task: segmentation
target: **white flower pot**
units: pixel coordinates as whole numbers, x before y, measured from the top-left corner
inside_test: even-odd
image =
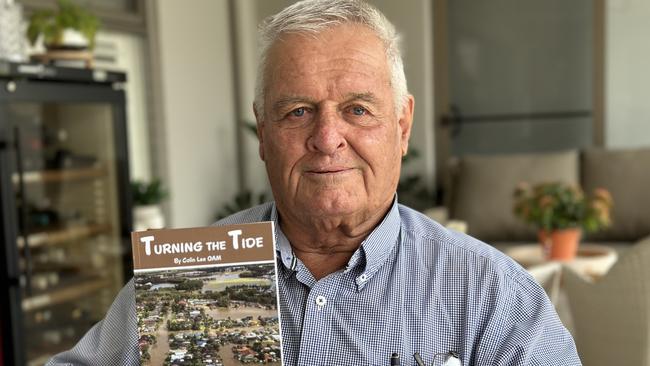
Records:
[[[63,42],[62,42],[64,46],[83,48],[88,48],[89,42],[85,35],[78,31],[70,28],[66,28],[63,32]]]
[[[160,205],[152,205],[134,206],[133,217],[134,221],[133,230],[136,231],[143,231],[149,229],[157,229],[164,228],[165,224],[165,220]]]
[[[61,39],[59,43],[47,44],[46,42],[44,45],[46,49],[50,51],[55,50],[62,48],[66,48],[79,50],[83,50],[87,49],[90,43],[88,39],[80,32],[74,29],[68,28],[63,30]],[[43,35],[40,35],[36,43],[44,42]]]

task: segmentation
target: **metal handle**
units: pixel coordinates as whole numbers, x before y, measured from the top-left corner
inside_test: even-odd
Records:
[[[23,249],[25,261],[25,286],[27,295],[31,297],[32,291],[32,278],[33,266],[29,241],[29,228],[27,210],[27,206],[25,190],[24,173],[22,155],[22,145],[20,137],[20,131],[18,127],[14,127],[14,141],[16,153],[16,158],[18,178],[18,196],[21,202],[18,223],[19,231],[19,235],[23,237]]]
[[[442,115],[441,118],[440,123],[442,127],[452,127],[450,132],[452,137],[457,137],[460,133],[462,129],[463,122],[465,121],[462,115],[459,108],[453,104],[449,104],[449,114]]]
[[[587,118],[592,116],[591,110],[572,110],[552,111],[517,113],[509,113],[486,115],[478,115],[466,116],[461,114],[460,110],[457,106],[452,104],[450,107],[450,114],[441,116],[441,124],[443,127],[452,126],[457,123],[470,123],[493,122],[517,122],[523,120],[538,120],[561,119],[566,119]]]

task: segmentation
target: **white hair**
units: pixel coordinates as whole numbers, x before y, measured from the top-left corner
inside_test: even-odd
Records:
[[[272,46],[283,34],[292,33],[317,34],[325,30],[342,24],[353,23],[364,25],[374,32],[383,43],[386,53],[389,66],[391,83],[394,96],[395,113],[399,116],[403,104],[407,97],[408,93],[402,58],[399,46],[400,38],[391,22],[377,9],[361,0],[304,0],[291,5],[280,12],[265,19],[259,27],[260,56],[257,73],[255,95],[255,107],[257,115],[261,117],[264,115],[264,99],[266,91],[266,72],[269,51]]]

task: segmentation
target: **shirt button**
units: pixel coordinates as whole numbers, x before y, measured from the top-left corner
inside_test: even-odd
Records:
[[[368,278],[366,274],[361,274],[358,278],[359,281],[362,282],[366,282]]]
[[[324,307],[327,303],[327,299],[324,296],[320,295],[318,296],[317,296],[315,300],[316,304],[320,307]]]

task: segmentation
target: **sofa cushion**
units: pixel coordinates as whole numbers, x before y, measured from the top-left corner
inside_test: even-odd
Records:
[[[452,218],[467,221],[469,234],[483,241],[535,241],[536,231],[513,214],[513,192],[520,181],[534,184],[546,182],[561,182],[569,184],[578,184],[578,155],[576,151],[568,152],[528,154],[466,156],[459,159],[457,166],[452,170],[450,212]]]
[[[593,189],[601,187],[607,189],[612,195],[614,203],[612,210],[612,226],[602,232],[588,235],[588,240],[622,240],[633,241],[650,234],[650,149],[611,150],[597,149],[588,150],[583,153],[581,175],[585,192],[592,192]]]

